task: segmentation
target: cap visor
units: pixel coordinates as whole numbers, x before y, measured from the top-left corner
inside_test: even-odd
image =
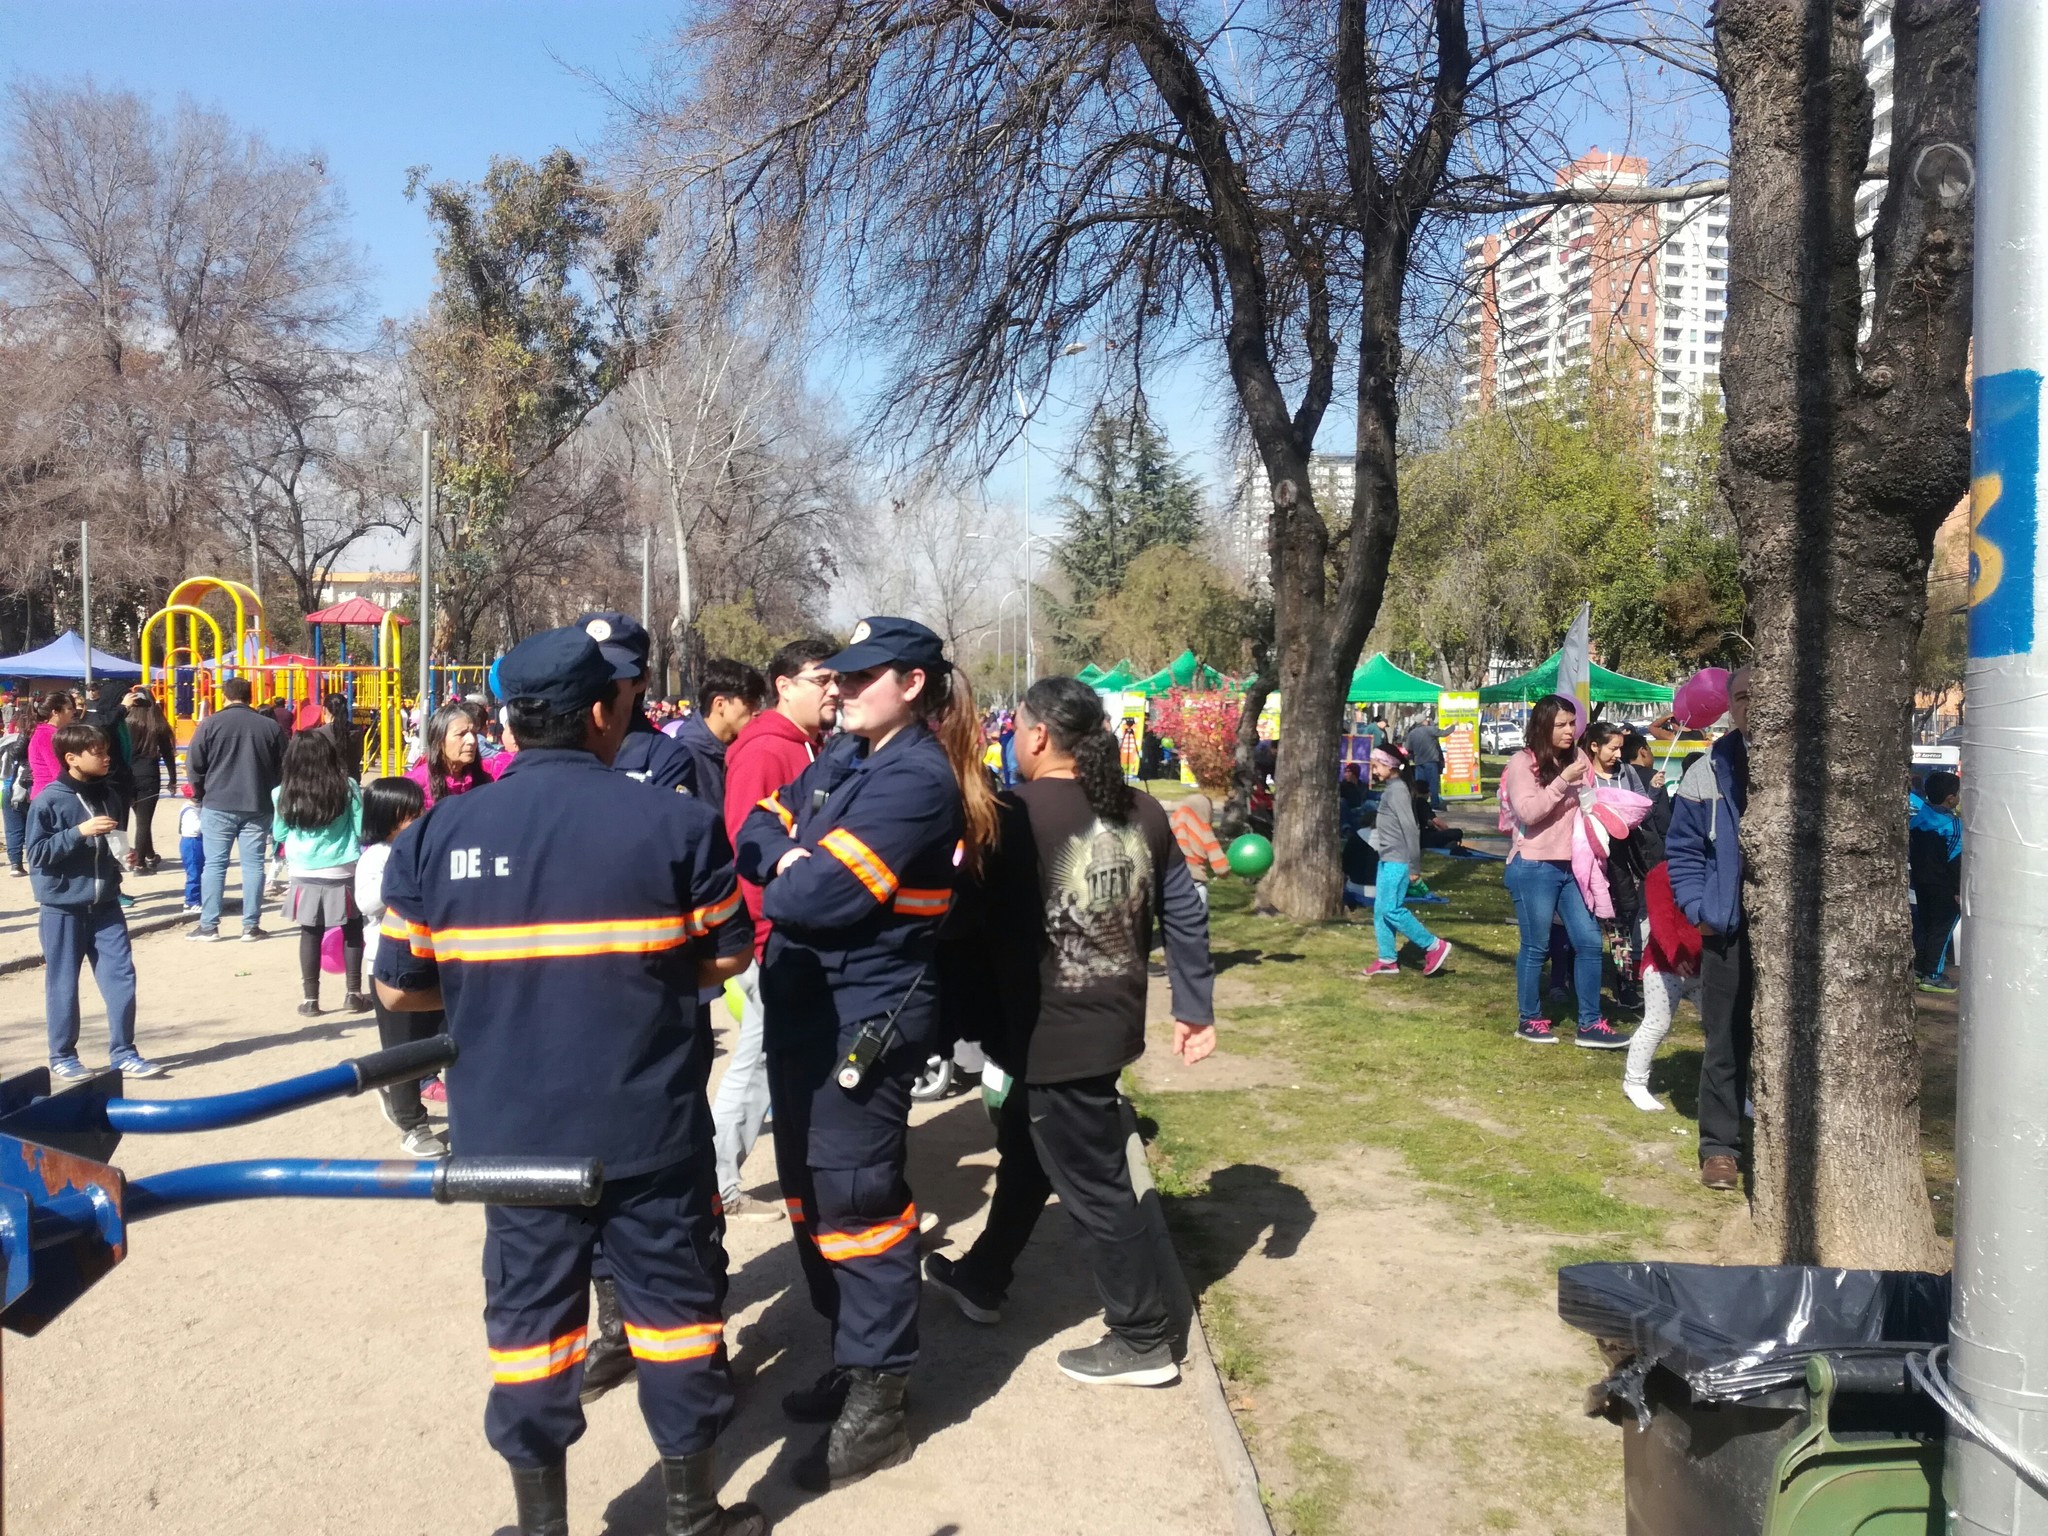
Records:
[[[839,673],[856,672],[891,663],[896,659],[889,646],[873,642],[864,642],[850,647],[818,663],[821,669]]]
[[[622,647],[601,644],[599,648],[604,658],[611,666],[613,679],[623,679],[639,677],[646,669],[645,662],[632,651]]]

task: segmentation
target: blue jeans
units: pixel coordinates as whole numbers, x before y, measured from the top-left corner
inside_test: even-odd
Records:
[[[741,1169],[758,1139],[770,1107],[770,1092],[764,1044],[764,1012],[760,992],[760,969],[756,962],[737,978],[743,1007],[712,1113],[717,1180],[721,1199],[729,1200],[741,1192]],[[722,997],[713,1007],[725,1007]]]
[[[243,898],[242,925],[244,932],[255,929],[260,921],[269,817],[201,807],[204,852],[200,928],[209,932],[218,928],[225,891],[227,867],[231,847],[239,842]]]
[[[1442,798],[1440,784],[1443,767],[1442,763],[1429,763],[1415,762],[1412,770],[1417,789],[1422,791],[1432,808],[1443,808],[1445,803]]]
[[[13,781],[0,779],[0,819],[4,819],[4,836],[6,856],[10,865],[17,868],[23,866],[28,805],[13,805]],[[25,775],[27,771],[24,767],[19,771]]]
[[[1425,951],[1434,947],[1438,939],[1404,906],[1412,878],[1410,867],[1404,863],[1382,859],[1378,864],[1374,900],[1374,925],[1379,959],[1384,962],[1397,960],[1399,938],[1404,937]]]
[[[81,965],[89,962],[107,1010],[110,1058],[115,1062],[134,1053],[134,1029],[136,1013],[136,977],[124,913],[117,900],[90,908],[40,907],[39,928],[45,963],[47,1039],[50,1062],[75,1057],[80,1028],[78,985]]]
[[[180,857],[184,872],[183,905],[190,907],[200,907],[203,901],[204,845],[202,836],[180,838]]]
[[[1601,1018],[1602,951],[1599,924],[1587,909],[1567,861],[1545,861],[1516,856],[1506,865],[1504,878],[1516,908],[1520,940],[1516,964],[1517,1010],[1522,1021],[1542,1017],[1542,969],[1550,948],[1553,918],[1561,919],[1573,949],[1573,973],[1580,1025],[1592,1025]]]

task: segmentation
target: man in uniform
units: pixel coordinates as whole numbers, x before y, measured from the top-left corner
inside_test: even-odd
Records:
[[[627,733],[612,764],[614,770],[665,790],[689,789],[693,765],[689,753],[680,743],[662,733],[646,716],[642,703],[648,684],[647,670],[651,651],[651,636],[639,621],[621,612],[603,611],[582,614],[575,624],[595,641],[621,681],[618,695],[629,714]]]
[[[768,1522],[748,1504],[720,1511],[712,1446],[734,1405],[721,1321],[725,1278],[705,1092],[712,1040],[698,992],[745,967],[752,943],[723,826],[710,808],[607,771],[638,708],[638,691],[614,689],[614,667],[584,630],[560,628],[525,639],[500,662],[500,683],[520,752],[490,792],[448,799],[396,840],[384,880],[386,908],[375,974],[380,998],[393,1010],[444,1009],[461,1054],[448,1072],[451,1141],[466,1155],[601,1158],[606,1184],[594,1208],[486,1208],[486,1324],[494,1382],[486,1411],[486,1437],[511,1465],[522,1536],[566,1536],[565,1453],[585,1428],[577,1392],[585,1348],[591,1249],[601,1239],[612,1268],[649,1430],[661,1454],[668,1536],[761,1536]]]

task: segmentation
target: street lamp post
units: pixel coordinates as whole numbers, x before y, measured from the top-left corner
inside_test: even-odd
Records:
[[[1011,649],[1011,677],[1010,702],[1014,708],[1019,698],[1017,682],[1018,662],[1014,634]],[[999,648],[1003,643],[1004,609],[1009,602],[1020,595],[1018,591],[1012,591],[1004,595],[998,606],[997,641]],[[1028,603],[1028,586],[1023,592]]]

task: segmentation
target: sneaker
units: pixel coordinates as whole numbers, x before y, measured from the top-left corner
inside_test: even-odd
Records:
[[[723,1215],[727,1221],[750,1221],[765,1222],[785,1219],[785,1211],[779,1206],[739,1192],[721,1198],[720,1202]]]
[[[222,937],[217,928],[196,927],[184,936],[187,941],[192,942],[209,943],[220,942]]]
[[[27,869],[21,864],[17,863],[10,865],[10,874],[16,877],[26,877],[28,873]]]
[[[1740,1190],[1741,1178],[1738,1162],[1734,1157],[1726,1154],[1716,1154],[1705,1158],[1701,1166],[1700,1181],[1705,1188],[1718,1191],[1729,1191]]]
[[[95,1070],[86,1066],[75,1056],[57,1058],[51,1062],[49,1069],[51,1077],[56,1081],[71,1083],[86,1081],[98,1075]]]
[[[1379,960],[1359,973],[1362,979],[1385,975],[1398,975],[1400,968],[1397,960]]]
[[[402,1139],[401,1148],[409,1156],[428,1159],[448,1156],[449,1145],[441,1134],[429,1126],[421,1125],[407,1132]]]
[[[933,1253],[925,1261],[925,1278],[937,1289],[952,1299],[965,1317],[972,1322],[983,1325],[994,1325],[1001,1321],[1000,1305],[1003,1299],[1002,1294],[975,1282],[966,1272],[964,1264],[942,1254]]]
[[[423,1103],[446,1106],[447,1096],[445,1086],[440,1078],[437,1076],[426,1080],[422,1083],[420,1095]]]
[[[1644,1011],[1644,997],[1639,989],[1617,987],[1615,994],[1615,1001],[1617,1010],[1625,1013],[1640,1014]]]
[[[181,916],[199,916],[203,910],[198,904],[186,904],[181,907]]]
[[[1637,1083],[1624,1079],[1622,1086],[1625,1095],[1634,1106],[1643,1112],[1662,1112],[1665,1107],[1648,1088],[1646,1083]]]
[[[1160,1386],[1175,1383],[1179,1378],[1179,1369],[1172,1357],[1170,1346],[1163,1343],[1142,1354],[1114,1333],[1108,1333],[1094,1344],[1060,1352],[1056,1359],[1060,1370],[1070,1378],[1087,1383],[1138,1386]]]
[[[296,1011],[300,1016],[309,1017],[318,1017],[322,1011],[317,999],[308,999],[303,1001],[298,1005]]]
[[[1956,985],[1945,978],[1922,976],[1916,979],[1917,989],[1921,992],[1940,995],[1955,994],[1958,990]]]
[[[139,1079],[149,1079],[163,1076],[167,1070],[163,1065],[151,1061],[137,1053],[133,1052],[113,1058],[110,1065],[124,1076]]]
[[[124,909],[132,909],[135,905],[135,898],[125,893],[120,893],[117,898],[119,905]]]
[[[358,1013],[370,1011],[372,1007],[372,1002],[368,994],[357,992],[351,992],[346,995],[344,1002],[344,1011]]]
[[[1425,954],[1423,972],[1424,976],[1433,976],[1441,970],[1452,950],[1452,946],[1448,940],[1439,938]]]
[[[1614,1029],[1604,1017],[1591,1024],[1580,1024],[1575,1031],[1575,1043],[1582,1048],[1602,1050],[1625,1049],[1629,1043],[1630,1035]]]
[[[1548,1019],[1536,1018],[1522,1020],[1515,1032],[1517,1038],[1527,1043],[1538,1044],[1557,1044],[1557,1038]]]
[[[243,928],[240,938],[243,943],[251,943],[263,941],[270,937],[269,932],[259,927],[261,926]]]

